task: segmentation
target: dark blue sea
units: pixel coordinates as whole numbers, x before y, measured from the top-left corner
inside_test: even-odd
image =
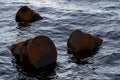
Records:
[[[0,80],[120,80],[120,0],[0,0]],[[34,37],[38,35],[45,35],[51,38],[55,44],[57,48],[58,53],[58,57],[56,66],[50,70],[42,71],[38,71],[34,73],[29,72],[25,71],[18,65],[14,62],[14,58],[10,50],[10,46],[15,43]],[[79,29],[85,32],[89,33],[93,35],[98,35],[99,37],[103,39],[103,43],[99,50],[97,51],[95,55],[81,60],[79,60],[86,64],[83,64],[77,60],[70,54],[68,54],[67,47],[67,41],[70,35],[75,29]],[[28,27],[21,28],[17,28],[19,27],[18,25],[15,21],[15,16],[17,11],[20,7],[26,5],[28,6],[36,12],[40,14],[45,19],[30,24]]]

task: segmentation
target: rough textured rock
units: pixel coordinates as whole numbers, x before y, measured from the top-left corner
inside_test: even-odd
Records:
[[[97,48],[102,44],[103,40],[101,39],[97,36],[93,36],[87,33],[85,33],[79,30],[75,30],[70,36],[67,43],[68,48],[72,50],[73,52],[77,53],[85,51],[92,51],[96,49]]]
[[[36,13],[31,9],[27,6],[22,6],[17,12],[16,17],[15,18],[16,22],[24,22],[28,23],[36,21],[43,19],[40,15]]]
[[[56,62],[57,58],[57,51],[55,46],[51,39],[45,36],[39,36],[35,37],[35,38],[24,41],[21,42],[13,45],[11,50],[13,55],[19,60],[19,61],[32,66],[38,68],[44,67],[55,62]]]

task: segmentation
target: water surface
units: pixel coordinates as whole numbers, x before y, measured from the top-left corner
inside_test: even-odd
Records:
[[[45,79],[58,80],[119,80],[120,78],[120,24],[120,0],[1,0],[0,3],[0,35],[1,33],[0,40],[0,80],[16,80],[20,79],[33,80]],[[9,48],[12,44],[37,36],[38,35],[45,35],[51,38],[54,42],[57,47],[58,55],[57,66],[53,66],[51,71],[41,71],[32,75],[28,72],[29,73],[24,72],[15,62],[14,64],[14,60]],[[93,35],[97,35],[101,37],[104,41],[103,44],[99,50],[98,50],[96,55],[95,55],[82,60],[92,64],[79,64],[74,60],[72,55],[71,54],[67,54],[67,40],[69,36],[75,29],[80,29],[85,32],[89,33]],[[15,21],[15,15],[18,9],[23,5],[27,5],[38,13],[45,18],[43,20],[32,23],[29,27],[19,29],[17,24]]]

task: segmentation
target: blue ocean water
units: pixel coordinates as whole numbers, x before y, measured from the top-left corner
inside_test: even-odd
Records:
[[[120,24],[120,0],[63,0],[11,0],[1,0],[0,3],[0,57],[0,80],[17,80],[21,79],[30,80],[119,80],[120,78]],[[54,42],[57,48],[58,53],[58,57],[57,64],[52,70],[50,70],[42,72],[42,71],[35,73],[28,73],[23,70],[15,63],[12,55],[10,49],[9,49],[12,44],[37,36],[38,35],[45,35],[51,38]],[[97,52],[97,54],[91,57],[86,58],[82,61],[86,61],[92,64],[80,64],[75,60],[71,54],[67,54],[67,42],[68,38],[70,35],[75,29],[80,29],[85,32],[89,33],[93,35],[97,35],[101,37],[104,41],[101,47],[100,48]],[[19,29],[17,24],[15,21],[15,15],[18,9],[23,5],[27,5],[28,6],[45,18],[43,20],[32,23],[27,27]]]

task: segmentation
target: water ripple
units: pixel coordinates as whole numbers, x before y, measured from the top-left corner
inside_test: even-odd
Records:
[[[120,4],[120,0],[80,0],[82,1],[76,0],[43,0],[24,0],[20,1],[16,0],[4,0],[0,1],[0,35],[1,33],[0,40],[0,79],[3,80],[16,80],[20,79],[35,80],[43,79],[56,80],[119,80],[120,78],[120,69],[119,71],[120,65],[120,54],[119,56],[120,48],[120,31],[119,27],[120,23],[120,10],[119,12],[120,7],[119,2]],[[57,47],[58,55],[57,65],[49,71],[34,71],[32,72],[26,71],[16,63],[13,61],[15,61],[9,49],[12,44],[37,36],[38,35],[45,35],[51,38],[54,42]],[[86,58],[82,60],[78,59],[78,61],[76,61],[75,57],[69,54],[66,53],[68,53],[67,48],[67,42],[68,38],[70,35],[75,29],[80,29],[85,32],[87,32],[93,35],[97,35],[101,37],[104,41],[102,45],[98,51],[97,50],[96,55]],[[28,5],[29,6],[42,16],[45,18],[43,20],[32,23],[27,27],[23,28],[20,28],[17,24],[14,19],[17,11],[19,7],[24,5]],[[86,64],[81,64],[81,63],[85,63]],[[34,75],[32,74],[30,73],[34,73]]]

